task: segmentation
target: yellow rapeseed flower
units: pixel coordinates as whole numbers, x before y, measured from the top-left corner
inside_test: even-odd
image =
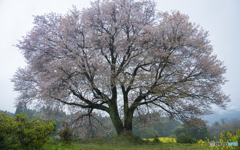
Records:
[[[157,138],[164,143],[176,143],[176,139],[174,138],[162,137]],[[154,139],[155,138],[151,138],[147,140],[153,141]],[[146,140],[148,139],[144,139],[142,140]]]

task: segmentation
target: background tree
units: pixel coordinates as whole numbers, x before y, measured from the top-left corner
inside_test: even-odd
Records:
[[[26,110],[27,109],[25,105],[21,102],[20,102],[15,106],[17,107],[15,113],[15,115],[22,113],[24,113]]]
[[[35,118],[38,114],[39,115],[41,114],[39,113],[35,110],[31,109],[28,109],[26,105],[21,102],[20,102],[15,106],[17,107],[15,112],[15,116],[18,114],[23,113],[27,114],[29,119]]]
[[[152,135],[153,136],[147,136],[153,138],[157,135],[161,137],[166,137],[174,134],[173,132],[174,128],[181,125],[182,124],[174,119],[172,119],[165,117],[160,117],[159,113],[153,113],[151,114],[147,114],[143,116],[142,114],[141,119],[137,118],[134,118],[133,121],[133,134],[143,138],[145,138],[147,137],[146,133],[150,131],[154,131]],[[148,123],[145,123],[146,122]],[[157,133],[154,133],[155,132]]]
[[[227,70],[212,52],[212,47],[208,38],[208,33],[188,20],[188,16],[176,11],[170,12],[156,12],[154,1],[111,0],[93,2],[90,8],[79,11],[75,8],[65,15],[52,13],[41,16],[35,16],[33,29],[21,40],[17,46],[22,52],[28,64],[26,68],[18,70],[12,80],[15,85],[14,90],[20,92],[18,101],[38,105],[45,105],[53,108],[68,105],[71,111],[82,108],[86,110],[86,115],[90,115],[95,110],[100,110],[109,114],[117,133],[120,134],[126,131],[132,131],[132,124],[133,116],[138,117],[143,113],[161,110],[171,117],[175,117],[185,122],[189,121],[191,115],[201,115],[211,113],[211,103],[223,108],[230,98],[221,91],[221,87],[226,81],[223,75]]]
[[[146,138],[155,138],[153,137],[158,136],[158,132],[152,128],[150,127],[147,128],[141,132],[141,137]]]
[[[172,119],[164,117],[164,119],[163,117],[161,123],[155,123],[154,125],[154,129],[157,130],[160,137],[166,137],[170,136],[174,134],[173,132],[174,128],[180,125],[181,125],[181,123],[174,119]]]
[[[217,126],[215,127],[220,126],[220,123],[218,121],[214,121],[216,122],[212,125],[215,126]]]
[[[178,135],[182,134],[189,137],[194,138],[198,140],[205,140],[206,138],[206,136],[209,140],[213,140],[213,135],[212,135],[208,132],[206,124],[203,120],[195,118],[196,119],[200,122],[201,126],[191,126],[187,124],[183,124],[182,126],[179,126],[174,129],[174,131],[173,131],[177,138],[178,136]]]
[[[228,132],[234,135],[236,135],[236,133],[240,127],[240,120],[238,119],[230,119],[226,120],[223,119],[219,120],[223,123],[221,125],[219,122],[215,122],[212,126],[208,126],[208,131],[213,135],[218,138],[219,138],[221,132],[225,132],[226,133]]]

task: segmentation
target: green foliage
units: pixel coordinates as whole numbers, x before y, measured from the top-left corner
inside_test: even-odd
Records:
[[[204,126],[200,128],[196,127],[193,127],[188,125],[184,125],[176,127],[173,132],[174,132],[174,133],[177,137],[178,135],[183,133],[187,136],[192,137],[198,140],[202,139],[203,141],[206,137],[211,140],[213,139],[213,135],[210,134],[207,129],[206,125],[204,123]]]
[[[17,114],[24,113],[28,114],[28,118],[30,119],[34,118],[38,116],[42,116],[38,119],[41,120],[49,120],[53,121],[54,120],[57,124],[58,125],[54,128],[56,129],[51,135],[51,136],[55,136],[58,135],[57,130],[60,129],[61,125],[61,124],[63,121],[68,119],[68,117],[72,117],[70,115],[66,115],[66,113],[60,110],[53,110],[49,107],[42,107],[39,111],[35,111],[37,110],[27,108],[22,102],[18,103],[15,113],[15,117]]]
[[[93,128],[89,129],[89,126],[86,124],[82,124],[73,128],[73,137],[75,138],[79,138],[86,139],[103,137],[108,138],[112,137],[117,135],[116,131],[113,125],[109,116],[103,116],[95,113],[94,117],[104,124],[104,128],[97,121],[93,122],[96,123]],[[16,108],[15,115],[21,113],[21,112],[26,113],[27,113],[30,119],[35,117],[37,116],[41,116],[41,119],[48,120],[54,120],[57,124],[56,128],[55,126],[56,131],[50,135],[53,136],[57,136],[60,129],[63,121],[68,119],[71,122],[77,117],[73,114],[67,114],[64,112],[60,110],[51,110],[51,108],[45,107],[43,107],[38,111],[30,109],[23,105],[24,104],[19,103]],[[142,138],[148,137],[149,138],[153,138],[157,134],[161,137],[171,136],[174,133],[172,132],[175,127],[180,125],[180,123],[174,119],[172,120],[166,117],[161,117],[161,123],[158,122],[154,122],[149,125],[153,128],[149,129],[149,128],[142,129],[136,119],[133,120],[135,125],[133,127],[133,134]],[[88,130],[90,132],[82,132]]]
[[[56,131],[55,131],[50,135],[51,137],[56,136],[58,135],[58,131],[60,130],[62,122],[66,120],[70,120],[71,123],[76,117],[76,115],[74,114],[67,114],[63,111],[59,110],[53,110],[49,107],[43,107],[38,111],[31,109],[28,108],[21,103],[20,102],[17,106],[15,113],[15,115],[22,113],[27,113],[29,118],[33,118],[37,116],[42,116],[38,119],[41,120],[41,119],[48,120],[54,120],[57,124],[56,128],[55,126]],[[103,126],[102,128],[100,124],[94,124],[95,127],[90,130],[89,131],[89,126],[86,124],[82,124],[78,126],[75,126],[74,130],[73,128],[73,137],[78,138],[86,139],[90,138],[107,137],[111,137],[117,135],[117,134],[113,125],[112,124],[110,117],[106,116],[103,117],[103,116],[97,114],[93,116],[95,117],[93,118],[97,118],[100,122],[104,123],[104,127]],[[84,135],[82,131],[86,131],[87,129],[88,127],[89,132],[84,132]],[[83,136],[78,136],[81,135]]]
[[[133,134],[139,136],[143,138],[147,138],[146,136],[148,136],[148,138],[154,138],[154,137],[157,133],[160,137],[167,137],[174,134],[173,133],[174,128],[182,124],[179,122],[173,119],[172,120],[166,117],[160,117],[160,120],[150,123],[149,126],[153,128],[152,129],[146,128],[142,128],[140,123],[137,122],[135,118],[133,121],[133,125],[134,123],[133,130]],[[149,131],[150,132],[152,132],[151,136],[149,137]],[[148,134],[148,135],[144,135],[147,134]]]
[[[172,135],[173,133],[174,128],[181,125],[179,121],[178,123],[178,121],[173,119],[171,121],[171,119],[166,117],[162,117],[161,119],[161,123],[154,123],[153,126],[156,131],[158,131],[159,136],[162,137],[166,137]]]
[[[12,138],[9,136],[14,128],[16,128],[15,125],[14,121],[14,117],[10,116],[8,116],[6,112],[2,112],[1,110],[0,119],[0,149],[7,149],[9,148],[9,144],[12,143],[13,136]],[[9,140],[6,140],[7,139]]]
[[[62,127],[59,131],[58,133],[61,139],[61,141],[70,142],[72,141],[73,133],[72,129],[69,127],[66,121],[64,121],[62,125]]]
[[[232,134],[230,135],[236,135],[238,130],[229,129],[227,130],[223,130],[225,131],[221,132],[221,134],[219,138],[223,139],[225,141],[232,139],[230,138],[232,137],[228,135]]]
[[[20,102],[20,103],[17,104],[17,109],[16,107],[15,115],[22,113],[26,113],[25,112],[27,109],[25,105],[24,107],[24,104]]]
[[[240,135],[237,139],[238,145],[238,149],[240,149]]]
[[[157,135],[159,134],[155,135],[153,142],[153,143],[157,144],[164,143],[159,139],[159,135]]]
[[[25,106],[27,105],[24,105],[24,104],[20,102],[21,103],[18,103],[15,113],[15,117],[17,114],[23,113],[28,114],[28,118],[30,119],[34,118],[38,115],[36,110],[29,109]]]
[[[188,136],[187,136],[183,133],[182,133],[178,135],[176,140],[178,144],[179,143],[188,143],[192,144],[193,143],[197,143],[197,140],[195,138]]]
[[[184,126],[179,126],[177,127],[173,130],[173,133],[177,136],[182,133],[186,134],[183,132],[186,132]]]
[[[47,140],[47,136],[53,133],[54,127],[55,129],[56,124],[55,122],[43,121],[38,120],[38,118],[29,119],[27,115],[22,113],[18,114],[15,117],[9,116],[5,113],[7,112],[1,112],[0,119],[0,120],[1,142],[3,147],[9,149],[39,149]]]
[[[158,132],[152,128],[147,128],[141,132],[141,137],[146,138],[154,138],[156,134],[157,136]]]

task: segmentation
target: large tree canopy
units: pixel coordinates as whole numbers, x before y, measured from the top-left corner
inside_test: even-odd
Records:
[[[212,53],[213,49],[208,39],[208,33],[198,26],[190,22],[188,16],[177,11],[169,12],[156,12],[154,1],[115,0],[95,1],[90,8],[78,11],[75,7],[65,15],[52,13],[39,16],[35,16],[34,27],[20,42],[17,46],[22,52],[28,64],[26,68],[18,70],[12,80],[15,85],[15,90],[20,92],[18,100],[22,102],[57,107],[64,105],[88,110],[87,114],[91,114],[95,109],[104,111],[109,114],[118,134],[128,130],[132,131],[132,120],[134,115],[138,116],[146,110],[151,111],[161,110],[172,117],[175,117],[183,121],[189,121],[190,116],[207,114],[211,112],[211,104],[215,104],[224,109],[229,98],[221,91],[221,87],[226,81],[223,75],[226,71],[226,67]]]

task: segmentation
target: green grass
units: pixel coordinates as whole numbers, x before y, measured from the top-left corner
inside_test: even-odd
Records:
[[[198,146],[200,145],[196,144],[184,144],[172,143],[168,143],[149,145],[123,145],[105,144],[87,143],[75,143],[69,144],[57,143],[53,143],[47,142],[42,149],[45,150],[199,150],[204,149]]]
[[[93,143],[83,144],[78,143],[66,144],[59,144],[57,145],[48,143],[44,145],[43,150],[199,150],[204,149],[198,146],[200,145],[196,144],[187,144],[169,143],[160,144],[150,145],[122,145],[104,144],[97,144]]]
[[[143,141],[143,140],[135,136],[127,135],[123,135],[125,136],[118,136],[110,138],[100,138],[85,140],[78,140],[71,143],[66,143],[52,140],[51,138],[42,148],[42,150],[200,150],[204,148],[199,145],[200,144],[189,144],[169,143],[156,143]]]

